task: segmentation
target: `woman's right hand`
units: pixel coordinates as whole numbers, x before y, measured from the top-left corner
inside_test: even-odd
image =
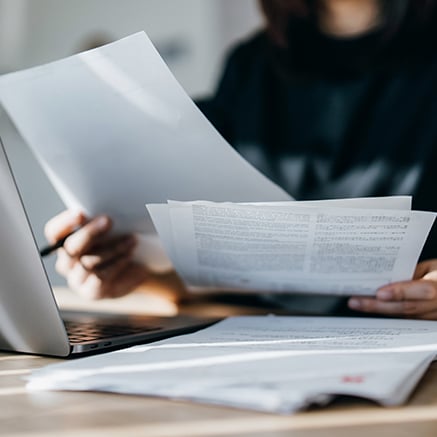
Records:
[[[45,236],[52,245],[76,229],[74,233],[67,238],[62,248],[57,251],[56,271],[65,277],[70,288],[89,299],[113,298],[122,296],[132,291],[148,279],[148,273],[146,267],[133,261],[133,252],[136,245],[135,235],[111,235],[112,221],[108,216],[103,215],[89,219],[82,213],[66,210],[53,218],[45,225]]]

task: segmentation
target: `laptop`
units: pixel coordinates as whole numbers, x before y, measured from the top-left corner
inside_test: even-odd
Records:
[[[212,324],[217,320],[195,318],[182,316],[170,317],[159,317],[135,315],[114,315],[99,313],[61,312],[58,307],[33,234],[4,146],[0,138],[0,252],[0,350],[60,357],[70,357],[112,350],[141,343],[145,343],[195,331]]]

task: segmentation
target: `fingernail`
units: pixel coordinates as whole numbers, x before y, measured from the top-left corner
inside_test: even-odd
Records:
[[[80,211],[76,210],[70,210],[68,211],[69,219],[73,221],[77,221],[77,222],[81,220],[83,214]]]
[[[377,298],[381,299],[382,300],[391,300],[394,298],[394,294],[393,290],[389,289],[382,289],[377,291]]]
[[[105,230],[107,227],[109,223],[109,221],[107,217],[105,216],[101,216],[97,218],[95,224],[99,230]]]
[[[353,309],[359,309],[361,308],[361,304],[360,300],[356,299],[352,298],[354,299],[350,299],[348,303],[349,307]]]

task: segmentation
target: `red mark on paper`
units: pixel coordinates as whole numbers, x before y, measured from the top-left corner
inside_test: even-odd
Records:
[[[342,377],[342,382],[345,383],[349,383],[358,384],[363,383],[365,379],[364,376],[358,375],[346,375]]]

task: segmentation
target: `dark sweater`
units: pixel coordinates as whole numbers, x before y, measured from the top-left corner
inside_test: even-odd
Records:
[[[437,211],[437,191],[434,185],[437,171],[437,50],[424,50],[418,53],[411,44],[404,53],[397,47],[386,53],[378,52],[378,57],[367,56],[377,43],[374,34],[350,40],[333,39],[313,33],[305,49],[310,56],[300,58],[300,68],[286,70],[275,59],[271,44],[263,32],[237,47],[231,54],[216,95],[208,102],[199,102],[200,108],[222,134],[247,160],[299,200],[368,196],[413,195],[413,208],[420,210]],[[421,258],[437,257],[437,233],[435,225]]]

